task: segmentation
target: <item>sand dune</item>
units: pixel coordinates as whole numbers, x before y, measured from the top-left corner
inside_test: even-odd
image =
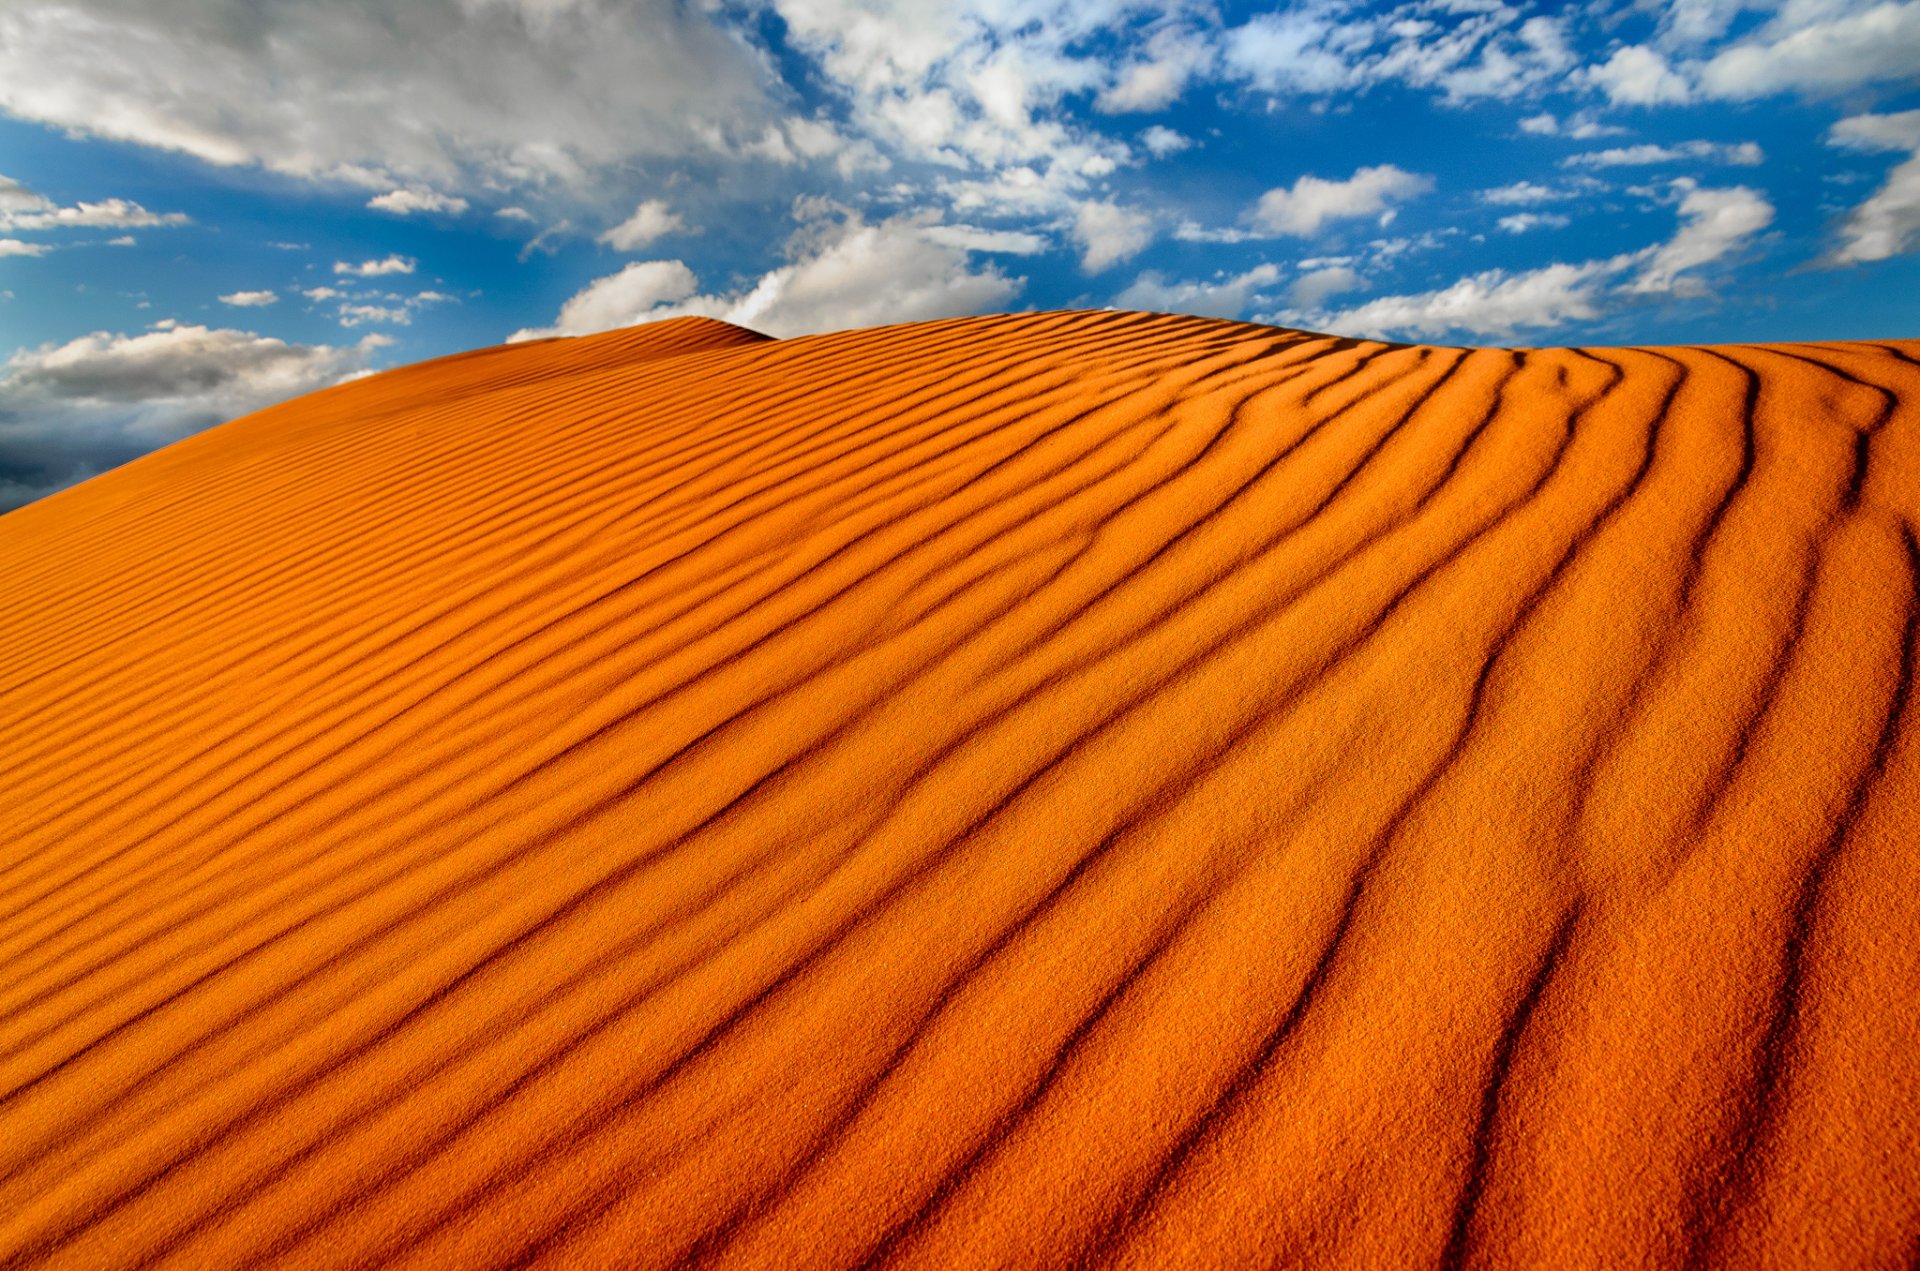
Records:
[[[1398,347],[1188,318],[1076,312],[952,321],[775,342],[704,319],[480,352],[356,381],[217,428],[0,520],[0,1266],[990,1266],[1071,1265],[1912,1266],[1920,1249],[1920,718],[1911,690],[1920,616],[1920,343],[1517,351]]]

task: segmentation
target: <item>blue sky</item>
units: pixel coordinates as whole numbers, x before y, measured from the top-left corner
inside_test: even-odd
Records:
[[[466,348],[699,312],[783,335],[980,312],[1107,305],[1192,312],[1351,334],[1458,343],[1547,345],[1920,336],[1920,0],[1631,0],[1568,6],[1477,0],[1151,5],[1094,0],[12,0],[0,26],[0,509],[33,498],[212,423],[357,374]]]

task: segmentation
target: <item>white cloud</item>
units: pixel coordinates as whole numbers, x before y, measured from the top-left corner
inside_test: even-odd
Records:
[[[679,259],[629,263],[620,272],[597,279],[564,303],[551,330],[515,333],[514,340],[543,335],[580,335],[627,326],[646,320],[655,309],[687,300],[697,293],[700,285],[694,272]]]
[[[1280,12],[1261,14],[1224,33],[1222,62],[1230,73],[1271,94],[1318,96],[1390,82],[1437,90],[1453,101],[1517,97],[1569,70],[1575,64],[1562,17],[1525,16],[1518,7],[1502,3],[1408,4],[1383,15],[1337,0],[1310,0]]]
[[[1398,335],[1433,336],[1459,331],[1481,336],[1509,337],[1519,329],[1553,327],[1568,321],[1591,320],[1599,316],[1597,286],[1611,271],[1608,262],[1591,262],[1579,265],[1557,264],[1515,275],[1496,268],[1463,278],[1446,288],[1420,294],[1383,297],[1323,319],[1327,328],[1345,334],[1375,336]]]
[[[1530,205],[1566,199],[1574,197],[1574,192],[1524,180],[1508,185],[1482,191],[1479,196],[1483,202],[1496,205]]]
[[[393,254],[381,259],[370,259],[357,263],[338,261],[333,264],[333,272],[337,275],[372,277],[392,275],[410,275],[416,270],[417,262],[411,258]]]
[[[910,159],[975,174],[941,187],[955,210],[1022,207],[1059,215],[1086,192],[1087,179],[1110,171],[1130,157],[1126,146],[1079,122],[1066,107],[1067,98],[1093,92],[1107,110],[1139,109],[1178,91],[1201,49],[1171,27],[1190,3],[1161,6],[1141,0],[961,0],[945,5],[919,0],[771,0],[786,24],[789,47],[812,58],[824,79],[849,106],[853,131],[875,146]],[[1091,53],[1087,46],[1121,32],[1111,52]],[[1151,14],[1144,40],[1126,19]]]
[[[1456,227],[1449,227],[1438,232],[1427,231],[1417,236],[1370,240],[1367,244],[1377,259],[1384,261],[1413,252],[1433,250],[1460,232]]]
[[[1153,125],[1140,134],[1141,142],[1151,154],[1158,158],[1164,158],[1190,148],[1195,144],[1192,139],[1174,129],[1161,125]]]
[[[465,198],[446,195],[429,189],[407,188],[394,190],[370,199],[366,205],[370,208],[404,216],[416,213],[438,213],[457,214],[465,212],[470,205]]]
[[[304,289],[302,294],[310,300],[316,302],[321,302],[339,297],[342,293],[334,288],[326,286],[317,286],[312,288]]]
[[[1691,140],[1670,145],[1642,144],[1573,155],[1562,160],[1563,166],[1595,167],[1642,166],[1691,160],[1719,162],[1737,166],[1756,166],[1764,162],[1765,156],[1760,146],[1753,142],[1725,143]]]
[[[205,427],[336,382],[362,370],[384,341],[374,336],[348,347],[293,344],[243,331],[168,322],[136,335],[97,332],[71,341],[18,352],[0,367],[0,508],[21,504]]]
[[[1502,231],[1512,234],[1522,234],[1538,228],[1563,228],[1571,223],[1569,218],[1560,214],[1526,212],[1499,218],[1497,224]]]
[[[1095,109],[1108,113],[1154,112],[1166,108],[1181,95],[1190,81],[1210,68],[1217,55],[1211,43],[1202,32],[1179,28],[1163,28],[1149,37],[1143,58],[1122,68],[1113,82],[1101,91],[1094,101]]]
[[[71,207],[51,207],[35,212],[0,213],[0,228],[19,230],[35,230],[77,228],[122,228],[184,225],[190,219],[182,213],[152,213],[137,203],[115,198],[96,202],[83,201]]]
[[[1785,91],[1832,94],[1874,83],[1920,82],[1920,2],[1847,3],[1842,0],[1787,0],[1775,17],[1749,37],[1711,57],[1699,71],[1702,92],[1713,97],[1746,100]]]
[[[1673,70],[1661,54],[1646,46],[1626,46],[1616,50],[1605,63],[1589,68],[1586,76],[1604,92],[1614,105],[1650,106],[1685,103],[1693,95],[1688,82]]]
[[[620,224],[599,235],[597,241],[623,252],[635,251],[669,234],[684,228],[684,222],[679,215],[671,211],[663,200],[650,199],[639,203],[632,214]]]
[[[28,257],[44,255],[53,249],[47,244],[32,243],[10,238],[0,238],[0,258],[21,256]]]
[[[1177,241],[1208,243],[1243,243],[1263,236],[1257,232],[1243,227],[1208,226],[1190,219],[1180,221],[1171,234]]]
[[[185,153],[218,165],[252,164],[284,173],[384,189],[415,184],[574,182],[637,158],[708,154],[758,134],[776,117],[766,63],[705,7],[668,0],[412,0],[391,4],[234,4],[227,0],[65,0],[0,7],[0,110],[60,128]]]
[[[341,326],[351,328],[372,324],[385,325],[410,325],[411,313],[405,305],[385,305],[350,302],[345,302],[338,307],[338,320]]]
[[[1271,190],[1262,195],[1252,214],[1255,224],[1268,232],[1306,237],[1316,234],[1327,221],[1372,216],[1387,211],[1391,203],[1411,198],[1433,189],[1433,180],[1428,176],[1406,172],[1391,164],[1360,168],[1344,182],[1309,175],[1300,177],[1291,188]]]
[[[932,242],[968,251],[1027,256],[1045,251],[1049,246],[1048,240],[1038,234],[1020,231],[987,229],[965,224],[932,224],[923,229],[923,236]]]
[[[1604,124],[1584,112],[1575,114],[1563,122],[1551,113],[1542,113],[1519,120],[1520,131],[1533,135],[1548,136],[1563,136],[1577,140],[1624,134],[1627,130],[1620,126]]]
[[[495,215],[500,218],[510,220],[529,223],[533,223],[536,219],[532,213],[519,206],[507,206],[496,210]]]
[[[927,215],[903,216],[872,224],[847,209],[815,203],[801,207],[802,224],[788,244],[792,261],[765,274],[749,287],[723,294],[700,294],[696,275],[681,261],[637,262],[592,283],[566,302],[552,327],[517,331],[511,340],[578,334],[686,315],[713,316],[777,336],[967,315],[997,309],[1018,292],[1024,280],[1003,275],[996,266],[974,267],[965,249],[928,233],[936,227]]]
[[[1270,93],[1325,94],[1352,86],[1361,78],[1358,63],[1374,39],[1376,28],[1365,21],[1348,21],[1330,5],[1301,6],[1256,16],[1226,34],[1224,53],[1226,65],[1257,88]]]
[[[270,290],[243,290],[219,296],[220,303],[235,307],[259,307],[274,304],[278,299],[277,294]]]
[[[35,193],[16,179],[0,174],[0,214],[36,210],[50,205],[50,201]]]
[[[1684,178],[1673,183],[1676,190],[1685,191],[1678,208],[1683,222],[1675,236],[1656,250],[1628,290],[1640,293],[1661,293],[1699,289],[1696,283],[1690,289],[1679,275],[1724,257],[1772,222],[1774,207],[1759,193],[1745,186],[1722,189],[1698,188]]]
[[[1682,196],[1679,203],[1680,227],[1667,242],[1604,259],[1577,263],[1558,263],[1519,274],[1495,268],[1464,277],[1446,287],[1417,294],[1384,296],[1342,312],[1312,316],[1318,327],[1343,333],[1377,336],[1435,336],[1459,332],[1481,337],[1509,338],[1519,331],[1551,328],[1573,321],[1591,321],[1635,297],[1700,294],[1704,288],[1688,274],[1731,255],[1771,222],[1773,209],[1762,196],[1748,188],[1704,189],[1683,178],[1671,184]]]
[[[1685,46],[1704,44],[1722,38],[1743,9],[1767,7],[1768,0],[1667,0],[1661,14],[1659,39],[1663,44]]]
[[[63,207],[29,189],[17,180],[0,175],[0,230],[25,231],[83,228],[128,228],[185,225],[190,219],[183,213],[153,213],[138,203],[118,198],[109,198],[97,202],[81,201],[71,207]]]
[[[1908,253],[1920,246],[1920,109],[1885,115],[1865,114],[1842,119],[1829,130],[1828,143],[1845,148],[1876,152],[1907,150],[1909,157],[1894,167],[1878,190],[1848,213],[1838,229],[1838,243],[1823,259],[1823,264],[1842,265],[1877,261]]]
[[[1849,149],[1868,152],[1895,152],[1920,150],[1920,109],[1889,114],[1864,114],[1845,118],[1832,126],[1828,135],[1829,144]]]
[[[1289,289],[1288,300],[1295,308],[1306,309],[1317,308],[1333,295],[1366,289],[1366,280],[1348,265],[1330,265],[1309,271],[1296,279]]]
[[[1236,276],[1221,276],[1209,281],[1171,281],[1157,271],[1145,271],[1113,299],[1117,308],[1191,314],[1232,319],[1240,317],[1255,300],[1260,291],[1276,284],[1281,276],[1278,266],[1263,264]]]
[[[1147,214],[1105,201],[1082,203],[1077,211],[1071,232],[1073,237],[1082,247],[1082,268],[1091,273],[1098,273],[1137,254],[1151,244],[1155,236],[1154,219]]]

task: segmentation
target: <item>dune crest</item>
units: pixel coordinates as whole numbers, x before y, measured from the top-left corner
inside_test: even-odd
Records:
[[[1393,346],[1183,317],[1103,312],[972,318],[774,342],[706,318],[465,354],[339,386],[206,432],[0,520],[0,1266],[834,1266],[1179,1265],[1910,1266],[1920,1245],[1920,728],[1912,678],[1920,643],[1920,343],[1511,351]]]

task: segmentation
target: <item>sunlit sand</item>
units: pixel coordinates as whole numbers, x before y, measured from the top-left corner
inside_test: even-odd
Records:
[[[1920,343],[1515,351],[1401,347],[1191,318],[1094,311],[968,319],[779,341],[699,318],[457,356],[354,382],[218,427],[0,520],[0,1266],[1063,1266],[1074,1265],[1904,1266],[1920,1244],[1920,708],[1912,699],[1920,561]]]

